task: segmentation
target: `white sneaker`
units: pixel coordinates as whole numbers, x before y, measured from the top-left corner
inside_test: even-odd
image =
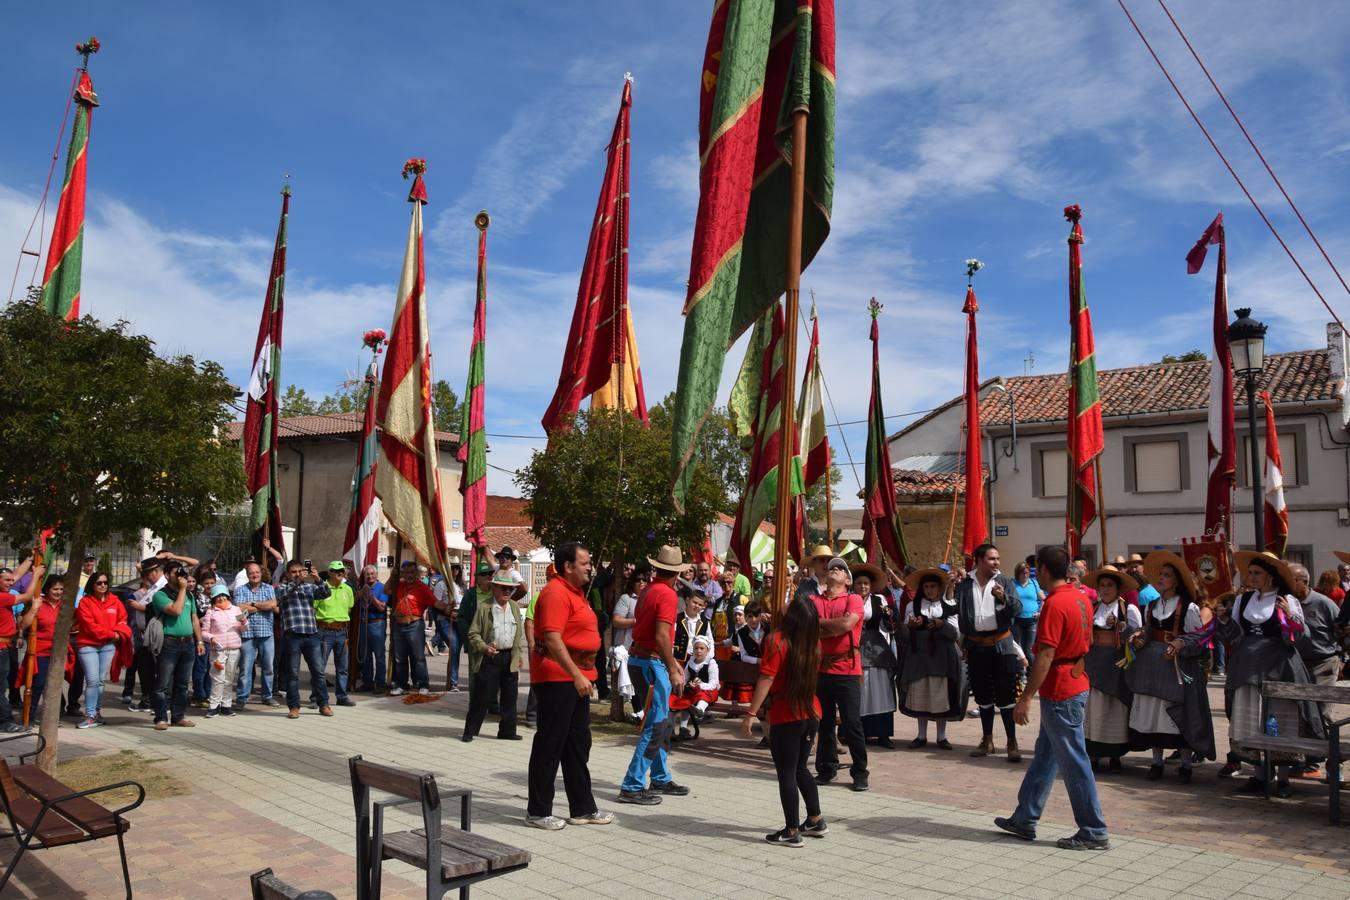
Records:
[[[419,688],[417,693],[424,696],[430,693],[428,688]]]
[[[99,727],[102,723],[97,718],[90,716],[86,716],[77,727],[79,729],[86,729],[95,727]]]
[[[615,817],[613,813],[597,811],[587,815],[567,818],[566,823],[572,825],[607,825],[615,822]]]
[[[528,825],[545,830],[556,831],[561,830],[566,827],[567,822],[560,818],[555,816],[531,816],[527,815],[524,821]]]
[[[391,696],[400,696],[404,694],[405,690],[400,687],[394,687],[389,690],[388,695]]]

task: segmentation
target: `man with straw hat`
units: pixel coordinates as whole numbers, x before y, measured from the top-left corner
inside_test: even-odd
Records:
[[[628,670],[636,697],[646,696],[646,709],[640,734],[622,784],[618,800],[625,803],[648,806],[660,804],[663,795],[685,796],[690,789],[675,782],[666,761],[671,734],[670,695],[683,689],[685,669],[674,655],[674,627],[680,606],[674,585],[686,565],[679,548],[668,545],[661,547],[657,555],[646,560],[653,570],[652,581],[639,598],[628,661]]]
[[[811,596],[823,593],[826,587],[827,579],[827,566],[830,560],[835,558],[834,551],[827,545],[822,544],[814,547],[810,552],[808,559],[803,562],[803,570],[795,593],[796,597],[809,600]]]
[[[499,700],[500,716],[497,738],[501,740],[521,740],[517,730],[518,676],[524,645],[524,630],[519,605],[512,600],[517,585],[506,570],[498,569],[491,579],[492,602],[478,605],[468,631],[469,666],[473,687],[470,693],[470,703],[461,740],[468,743],[478,734],[492,700]]]

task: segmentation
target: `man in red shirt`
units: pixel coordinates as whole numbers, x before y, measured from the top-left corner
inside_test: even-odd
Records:
[[[827,563],[824,593],[810,596],[819,616],[821,657],[817,685],[817,696],[822,709],[816,758],[816,783],[822,785],[830,783],[835,777],[839,768],[837,731],[842,729],[844,742],[849,747],[852,790],[860,792],[868,790],[867,750],[860,717],[862,670],[859,648],[862,627],[863,599],[850,591],[852,577],[847,561],[835,556]],[[836,729],[836,714],[840,727]]]
[[[547,830],[559,830],[568,825],[611,824],[614,815],[598,811],[592,792],[588,763],[590,749],[589,710],[592,682],[597,676],[594,660],[601,645],[596,616],[582,591],[591,579],[590,551],[573,541],[558,545],[553,556],[559,576],[549,581],[536,600],[533,622],[534,641],[530,661],[531,682],[538,699],[537,726],[528,767],[528,802],[526,824]],[[570,817],[564,820],[552,814],[556,775],[561,764]]]
[[[686,564],[678,547],[662,546],[656,557],[647,559],[653,570],[653,580],[638,599],[627,666],[637,698],[645,696],[646,711],[641,732],[621,787],[619,801],[640,805],[655,805],[661,802],[661,795],[685,796],[690,792],[688,788],[675,782],[667,764],[667,754],[671,730],[669,699],[673,690],[680,691],[684,683],[684,667],[676,658],[673,650],[674,630],[680,604],[673,584]]]
[[[11,592],[14,582],[14,573],[7,569],[0,576],[0,733],[15,733],[26,730],[25,726],[15,722],[9,698],[10,670],[11,657],[10,650],[16,643],[17,627],[13,606],[32,603],[39,593],[38,589],[44,578],[46,570],[44,566],[39,565],[32,568],[32,575],[27,588],[21,595]]]
[[[386,593],[394,599],[387,604],[392,618],[393,656],[390,696],[399,696],[411,687],[424,695],[429,693],[429,678],[425,655],[426,644],[423,617],[427,609],[436,608],[438,601],[432,590],[420,580],[418,563],[414,560],[404,560],[400,565],[398,582],[386,586]]]
[[[1084,661],[1090,646],[1093,616],[1091,605],[1081,589],[1067,580],[1070,567],[1069,556],[1062,546],[1046,546],[1037,553],[1037,580],[1048,595],[1041,608],[1035,660],[1025,689],[1013,712],[1017,724],[1029,723],[1031,697],[1040,690],[1040,729],[1033,759],[1020,788],[1017,808],[1010,818],[995,818],[996,826],[1024,840],[1035,840],[1036,828],[1057,774],[1062,775],[1079,831],[1056,842],[1059,849],[1104,850],[1109,848],[1108,830],[1102,814],[1084,736],[1084,714],[1089,690]]]

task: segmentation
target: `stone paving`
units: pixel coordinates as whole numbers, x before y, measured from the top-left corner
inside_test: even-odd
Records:
[[[1072,831],[1067,802],[1057,789],[1036,844],[1025,844],[993,830],[990,819],[1011,809],[1024,766],[966,757],[978,736],[978,722],[959,723],[950,731],[956,752],[872,749],[872,792],[858,795],[835,785],[822,790],[830,835],[799,850],[772,848],[761,837],[782,822],[769,758],[719,720],[704,729],[705,738],[676,752],[675,771],[693,792],[648,809],[613,802],[632,747],[631,737],[598,735],[590,763],[599,806],[619,816],[616,825],[546,833],[522,825],[529,740],[499,743],[488,733],[469,745],[458,741],[468,697],[451,693],[432,703],[407,706],[396,699],[363,697],[330,720],[306,709],[297,722],[256,706],[231,719],[197,720],[198,728],[154,732],[145,716],[105,709],[112,726],[89,731],[63,728],[62,742],[71,752],[134,749],[194,781],[193,795],[149,802],[134,814],[128,843],[137,895],[150,898],[246,896],[248,873],[267,866],[295,885],[353,895],[353,819],[346,760],[352,754],[434,771],[442,783],[474,788],[475,832],[530,850],[535,859],[525,872],[475,886],[475,897],[560,897],[806,897],[857,890],[920,897],[1350,897],[1350,831],[1327,827],[1324,785],[1298,783],[1293,801],[1235,799],[1231,782],[1216,782],[1213,763],[1198,770],[1192,785],[1144,780],[1142,759],[1130,757],[1124,774],[1102,777],[1102,799],[1114,846],[1106,853],[1059,851],[1052,839]],[[102,842],[27,856],[7,897],[118,897],[121,883],[115,844]],[[417,877],[407,866],[387,863],[386,896],[417,897]],[[911,737],[912,722],[900,718],[897,742]],[[1035,731],[1027,731],[1022,748],[1028,753]],[[395,827],[415,825],[402,816]]]

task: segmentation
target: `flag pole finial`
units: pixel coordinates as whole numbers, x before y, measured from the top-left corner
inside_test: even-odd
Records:
[[[291,174],[288,172],[283,173],[283,186],[281,190],[281,194],[286,197],[290,197],[292,193],[290,185]]]
[[[633,74],[629,71],[624,73],[624,79],[627,84],[632,84],[634,80]]]
[[[973,283],[973,278],[978,271],[985,267],[984,263],[976,258],[970,258],[965,261],[967,271],[968,287]]]
[[[873,321],[880,315],[884,305],[878,302],[874,296],[869,302],[868,308]]]
[[[101,44],[95,36],[90,36],[88,40],[82,43],[76,43],[75,48],[76,52],[83,57],[81,71],[87,71],[90,55],[97,53],[101,49]]]
[[[480,232],[486,232],[490,225],[491,220],[489,215],[486,210],[480,210],[478,214],[475,216],[474,223]]]
[[[811,305],[809,320],[814,321],[818,319],[816,300],[814,289],[810,289]]]

